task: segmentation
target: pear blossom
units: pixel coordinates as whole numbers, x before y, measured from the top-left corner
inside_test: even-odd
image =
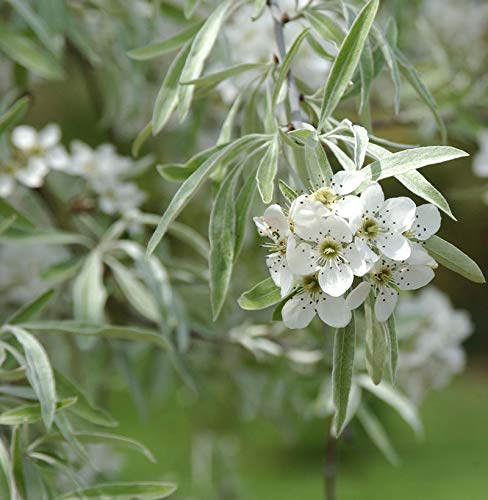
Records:
[[[362,274],[364,258],[355,245],[351,244],[353,236],[348,224],[341,218],[335,215],[331,215],[325,218],[318,219],[308,227],[307,239],[314,241],[297,243],[291,238],[287,247],[286,257],[291,270],[296,275],[306,275],[317,272],[318,280],[321,288],[325,293],[335,297],[341,296],[351,287],[355,274]]]
[[[425,241],[438,232],[441,225],[441,216],[437,207],[431,204],[425,204],[416,207],[414,220],[410,229],[404,233],[406,237],[421,241]]]
[[[12,194],[18,182],[30,188],[37,188],[42,186],[45,178],[51,168],[56,169],[63,169],[67,165],[68,156],[60,141],[61,135],[58,125],[50,124],[39,132],[30,126],[24,125],[19,126],[14,129],[11,136],[12,150],[10,155],[0,163],[0,197],[6,197]]]
[[[109,215],[130,213],[144,202],[145,198],[145,193],[137,187],[136,183],[128,182],[121,182],[113,181],[105,182],[100,180],[93,183],[93,187],[99,198],[99,204],[101,211]]]
[[[419,243],[411,243],[412,250],[408,259],[400,262],[383,257],[378,260],[366,277],[366,281],[351,292],[346,304],[352,308],[359,307],[368,295],[367,290],[373,290],[376,297],[374,309],[376,318],[382,322],[386,321],[391,315],[397,305],[399,290],[416,290],[425,286],[434,278],[434,269],[438,264]]]
[[[304,328],[309,325],[317,313],[323,322],[330,326],[338,328],[346,326],[350,322],[352,315],[351,311],[343,297],[334,297],[323,292],[317,274],[313,273],[299,278],[296,283],[297,291],[285,304],[282,310],[282,316],[285,326],[291,329],[297,329]]]
[[[356,236],[357,240],[364,243],[378,254],[381,254],[390,259],[400,261],[408,259],[412,250],[409,242],[403,233],[411,228],[415,220],[416,212],[415,204],[410,198],[404,197],[385,199],[381,186],[377,182],[372,182],[362,192],[360,196],[361,208],[357,214],[350,219],[350,227]]]
[[[479,133],[478,136],[479,151],[475,156],[473,162],[473,170],[475,174],[480,177],[488,177],[488,129],[485,129]]]
[[[266,263],[275,284],[280,287],[282,296],[285,296],[289,294],[293,285],[293,275],[289,268],[286,256],[286,251],[289,237],[291,233],[289,222],[282,209],[279,205],[275,204],[268,207],[265,212],[263,217],[255,217],[254,221],[261,236],[265,236],[272,240],[272,244],[266,245],[270,253],[266,258]]]
[[[455,375],[463,369],[466,356],[461,344],[473,331],[473,324],[467,312],[462,310],[455,309],[446,294],[431,286],[414,296],[405,296],[400,299],[397,309],[397,332],[400,348],[397,382],[414,402],[419,403],[430,389],[440,388],[446,385],[451,379]]]

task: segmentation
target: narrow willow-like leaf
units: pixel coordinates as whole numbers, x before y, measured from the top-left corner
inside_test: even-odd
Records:
[[[433,236],[425,242],[425,247],[435,260],[442,265],[447,268],[476,283],[485,283],[486,281],[481,270],[474,260],[450,243],[437,236]]]
[[[282,300],[280,289],[276,286],[271,278],[267,278],[259,283],[249,290],[245,292],[239,297],[238,302],[241,308],[247,310],[260,310],[276,304]]]
[[[165,180],[179,182],[183,182],[203,164],[207,160],[217,152],[224,148],[223,144],[219,144],[198,153],[184,164],[175,164],[161,165],[156,168],[158,172]]]
[[[285,198],[286,199],[291,203],[298,197],[298,193],[292,188],[284,181],[280,178],[278,181],[280,191]]]
[[[340,25],[330,17],[318,11],[308,9],[303,11],[304,15],[314,29],[322,38],[322,39],[327,41],[332,40],[338,47],[343,41],[345,35]]]
[[[361,11],[354,22],[350,30],[346,36],[330,71],[321,108],[320,121],[321,127],[332,114],[347,88],[360,59],[363,48],[376,14],[380,0],[370,0]]]
[[[168,229],[168,231],[172,236],[177,238],[184,243],[192,248],[203,257],[207,259],[210,249],[207,239],[198,232],[192,228],[184,224],[174,221]]]
[[[184,14],[186,19],[188,19],[192,17],[194,13],[201,3],[201,0],[185,0],[184,7]]]
[[[43,50],[34,42],[29,38],[14,32],[8,31],[4,28],[0,32],[0,49],[16,62],[39,76],[49,80],[59,80],[63,78],[63,71],[60,64],[51,53]]]
[[[189,81],[181,81],[180,85],[194,85],[197,87],[202,87],[211,88],[223,81],[227,79],[252,70],[263,69],[269,67],[269,63],[241,63],[213,73],[208,74],[196,79]]]
[[[60,52],[62,48],[63,41],[60,35],[51,31],[48,24],[45,21],[42,16],[38,15],[32,8],[29,2],[25,0],[7,0],[11,5],[23,19],[36,35],[45,47],[56,56],[60,55]]]
[[[314,189],[315,189],[324,185],[329,185],[333,175],[333,172],[325,152],[321,143],[317,143],[314,147],[305,146],[305,161],[309,177]]]
[[[4,233],[6,231],[15,223],[16,219],[17,218],[15,214],[7,218],[0,221],[0,235]]]
[[[342,433],[346,420],[350,392],[352,384],[352,380],[355,350],[356,333],[354,317],[349,324],[344,328],[337,329],[335,336],[334,347],[332,377],[333,385],[333,400],[335,408],[334,423],[334,432],[337,437]]]
[[[105,304],[107,297],[107,293],[103,283],[103,266],[101,254],[98,250],[93,250],[86,258],[80,273],[74,281],[73,290],[73,301],[75,318],[80,321],[103,324]]]
[[[359,170],[362,166],[364,162],[369,142],[369,138],[367,130],[363,127],[354,124],[351,128],[354,136],[354,162],[357,170]]]
[[[375,317],[372,296],[370,295],[367,299],[364,305],[365,313],[366,331],[365,338],[366,350],[365,355],[367,371],[371,379],[375,385],[379,384],[383,377],[387,354],[387,342],[384,329]]]
[[[391,443],[385,430],[379,419],[363,403],[359,408],[356,415],[360,423],[371,440],[384,456],[391,464],[396,465],[400,462],[397,454]]]
[[[225,301],[232,273],[234,259],[235,241],[235,201],[234,196],[238,177],[240,170],[236,168],[228,173],[222,183],[213,203],[209,224],[209,239],[210,243],[209,264],[210,277],[209,275],[211,307],[214,320],[218,317]]]
[[[378,181],[385,178],[401,175],[413,170],[429,165],[441,163],[455,159],[468,156],[464,151],[448,146],[429,146],[405,150],[395,153],[390,156],[372,163],[362,169],[366,176],[368,181],[373,180]]]
[[[27,331],[18,326],[9,325],[5,328],[14,335],[23,348],[25,354],[26,364],[26,374],[29,381],[39,400],[41,406],[42,418],[45,426],[49,429],[53,421],[56,408],[56,400],[57,400],[54,376],[48,356],[42,345],[38,342],[36,338]]]
[[[85,393],[79,387],[66,377],[59,372],[55,371],[56,388],[60,397],[64,399],[72,397],[76,397],[77,401],[75,405],[70,410],[79,417],[95,425],[106,427],[114,427],[118,425],[116,420],[113,419],[110,414],[90,401]]]
[[[171,201],[161,220],[151,238],[148,244],[147,251],[148,256],[152,254],[168,229],[169,224],[177,217],[212,171],[220,162],[227,161],[231,161],[248,148],[266,140],[270,136],[255,134],[240,138],[226,146],[220,151],[209,158],[192,174],[188,178],[179,189]]]
[[[430,92],[420,78],[415,68],[410,63],[406,57],[397,49],[395,53],[397,57],[401,72],[424,103],[425,103],[432,113],[440,133],[441,140],[444,144],[447,143],[447,130],[436,103]]]
[[[0,492],[1,498],[9,499],[10,498],[15,498],[14,494],[15,488],[15,481],[13,473],[13,469],[9,453],[2,439],[0,439],[0,475],[1,473],[0,482]]]
[[[203,25],[203,22],[199,22],[178,33],[170,38],[163,41],[149,44],[143,47],[137,48],[129,51],[127,55],[131,58],[137,60],[148,60],[160,56],[177,49],[183,46],[185,43],[193,38]]]
[[[83,235],[55,230],[47,229],[31,229],[15,227],[15,222],[11,228],[1,235],[0,238],[5,241],[13,241],[26,244],[42,243],[48,245],[79,244],[87,247],[91,246],[91,240]]]
[[[115,259],[107,259],[106,261],[113,273],[116,282],[125,297],[131,306],[140,314],[147,319],[158,324],[161,318],[156,300],[151,294],[147,287],[137,278],[131,270],[127,268]]]
[[[139,133],[135,139],[132,145],[131,152],[134,157],[138,156],[142,146],[152,134],[152,122],[149,122]]]
[[[26,329],[46,333],[74,335],[117,339],[152,343],[165,350],[173,349],[167,339],[160,334],[148,329],[128,326],[108,325],[102,325],[73,321],[38,321],[36,322],[31,322],[19,325]]]
[[[31,100],[31,96],[24,96],[17,100],[5,113],[0,116],[0,135],[6,130],[20,120],[25,114],[30,104]]]
[[[392,381],[394,384],[396,380],[399,348],[398,343],[397,332],[395,315],[391,314],[386,323],[386,330],[388,334],[389,353],[390,365],[390,369]]]
[[[29,321],[36,318],[45,308],[49,304],[55,293],[56,290],[50,289],[40,295],[34,299],[30,302],[24,305],[20,308],[11,316],[7,319],[6,323],[11,324],[16,324],[24,322]]]
[[[232,137],[232,131],[235,123],[235,119],[239,110],[242,99],[242,94],[240,94],[234,101],[225,119],[219,134],[216,144],[219,145],[225,144],[231,141]]]
[[[188,42],[181,50],[171,64],[165,77],[156,99],[153,111],[152,120],[152,134],[155,135],[162,130],[170,118],[178,103],[179,81],[184,66],[190,49],[190,42]]]
[[[267,3],[267,0],[254,0],[252,19],[254,21],[261,17],[263,13]]]
[[[211,15],[207,19],[196,35],[192,42],[189,54],[182,72],[180,80],[185,82],[193,80],[199,77],[202,71],[206,60],[212,49],[230,8],[233,0],[226,0],[221,2]],[[189,111],[195,87],[192,84],[187,86],[180,86],[179,99],[179,114],[181,122],[185,119]]]
[[[372,83],[375,75],[374,62],[373,54],[371,49],[371,45],[366,39],[359,63],[361,83],[361,90],[359,112],[361,115],[369,105],[369,100]]]
[[[339,147],[331,141],[325,139],[325,143],[332,152],[337,159],[344,170],[355,170],[355,165],[353,160]]]
[[[278,168],[279,139],[276,135],[270,144],[258,166],[256,177],[257,187],[263,202],[267,204],[271,202],[274,189],[274,182]]]
[[[257,191],[257,187],[254,176],[249,174],[237,197],[236,204],[235,242],[234,259],[235,261],[240,253],[244,240],[246,227],[250,212]]]
[[[119,483],[110,483],[81,489],[56,497],[55,500],[95,499],[108,498],[112,500],[128,500],[134,498],[141,500],[158,500],[168,497],[176,491],[177,487],[173,483],[131,482]]]
[[[297,54],[300,47],[303,41],[306,37],[310,29],[306,27],[295,40],[290,48],[287,52],[286,56],[282,62],[281,60],[280,68],[278,74],[276,78],[275,85],[272,96],[272,110],[276,107],[281,90],[281,88],[287,76],[290,69],[291,64],[294,58]]]
[[[0,425],[18,426],[17,425],[34,423],[41,420],[42,417],[41,404],[31,404],[29,405],[24,405],[7,410],[0,414]],[[65,410],[76,403],[76,398],[69,398],[61,400],[56,403],[55,411],[57,412]]]
[[[378,398],[382,400],[398,412],[403,419],[412,429],[417,436],[421,437],[423,433],[423,427],[417,409],[413,403],[411,402],[397,390],[392,387],[392,386],[383,380],[378,386],[374,384],[367,375],[360,375],[355,378],[359,384]]]
[[[9,218],[15,215],[15,220],[14,224],[15,226],[25,230],[31,230],[35,227],[33,223],[23,214],[10,204],[4,199],[0,198],[0,214],[2,217]]]

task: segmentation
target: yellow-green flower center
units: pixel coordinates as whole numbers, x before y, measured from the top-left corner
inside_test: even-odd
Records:
[[[321,202],[325,207],[330,208],[333,203],[340,197],[330,189],[331,188],[323,187],[313,193],[310,197],[312,200]]]
[[[390,269],[385,267],[382,267],[378,272],[373,275],[374,280],[379,284],[381,285],[385,285],[390,282],[390,281],[392,277],[392,273]]]
[[[368,238],[372,238],[376,237],[379,231],[379,227],[376,221],[372,219],[366,219],[363,223],[360,229],[360,234]]]
[[[320,243],[318,248],[320,255],[326,259],[331,260],[329,259],[334,259],[339,255],[340,251],[340,246],[335,240],[331,239],[325,239]]]
[[[309,292],[310,294],[314,295],[319,293],[321,289],[318,280],[316,273],[311,275],[309,275],[302,278],[302,285],[305,291]]]

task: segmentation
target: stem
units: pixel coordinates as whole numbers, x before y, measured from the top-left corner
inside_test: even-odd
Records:
[[[338,440],[332,433],[330,428],[328,428],[325,446],[324,478],[325,500],[336,500],[336,486],[337,464],[337,444]]]
[[[286,49],[284,37],[284,25],[283,14],[277,1],[275,0],[271,0],[269,4],[273,18],[275,39],[279,54],[280,60],[282,64],[286,56]],[[297,86],[291,70],[289,70],[287,75],[288,89],[288,95],[290,107],[290,122],[303,121],[302,113],[300,107],[300,98],[301,94]]]

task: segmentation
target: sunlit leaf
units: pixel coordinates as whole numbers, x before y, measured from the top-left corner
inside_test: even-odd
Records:
[[[125,483],[111,483],[80,489],[55,498],[55,500],[98,499],[125,500],[132,500],[135,498],[142,500],[158,500],[169,496],[176,491],[177,487],[171,483],[152,483],[148,482],[138,483],[129,482]]]
[[[247,310],[260,310],[279,303],[282,299],[279,287],[276,286],[271,278],[267,278],[259,283],[249,290],[245,292],[239,297],[238,302],[241,308]]]

